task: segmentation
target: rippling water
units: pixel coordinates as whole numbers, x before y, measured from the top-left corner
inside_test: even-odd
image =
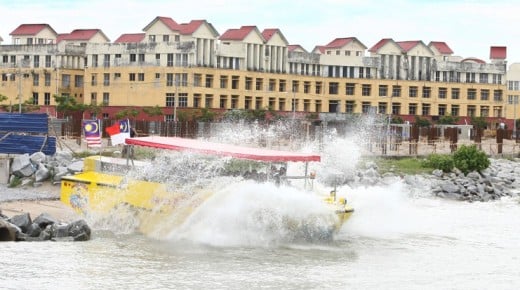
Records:
[[[466,203],[432,198],[427,193],[411,194],[412,190],[398,180],[387,186],[348,189],[350,202],[356,206],[356,212],[332,242],[320,243],[288,242],[283,239],[263,239],[253,242],[253,234],[240,219],[244,219],[252,205],[222,198],[215,204],[221,209],[205,210],[213,219],[199,216],[193,224],[195,232],[185,233],[180,240],[173,233],[159,240],[133,234],[120,234],[104,230],[96,230],[90,242],[0,243],[2,265],[0,279],[1,289],[199,289],[203,288],[218,289],[270,288],[281,289],[515,289],[520,288],[520,232],[517,225],[520,218],[519,201],[515,199],[486,203]],[[216,229],[218,221],[228,224]],[[196,238],[196,231],[203,234]]]

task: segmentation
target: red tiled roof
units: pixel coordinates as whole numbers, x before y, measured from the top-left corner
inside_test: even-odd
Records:
[[[65,39],[69,34],[67,33],[60,33],[62,34],[58,34],[56,37],[56,43],[58,43]]]
[[[60,35],[59,40],[57,38],[57,43],[64,40],[73,40],[71,41],[80,40],[89,40],[96,34],[101,32],[102,33],[100,29],[77,29],[72,31],[72,32],[68,34],[64,34]]]
[[[463,62],[473,62],[481,64],[485,64],[486,62],[483,60],[473,57],[468,57],[470,58],[466,58],[460,61]]]
[[[189,35],[195,32],[205,21],[206,20],[193,20],[188,23],[184,23],[177,26],[180,33],[185,35]]]
[[[420,42],[421,41],[403,41],[399,42],[395,42],[406,52],[410,51],[411,49],[417,46]]]
[[[177,22],[175,22],[172,18],[168,17],[157,17],[156,19],[161,21],[162,22],[170,29],[174,31],[176,31],[178,30],[178,26]]]
[[[313,51],[314,53],[317,49],[319,52],[319,53],[324,54],[325,52],[325,46],[323,46],[317,45],[319,46],[315,46],[315,49],[314,47]]]
[[[134,33],[132,34],[123,34],[118,38],[113,42],[115,43],[138,43],[142,41],[145,37],[145,33]]]
[[[307,52],[301,45],[297,44],[293,45],[288,45],[287,48],[289,52],[294,51],[300,49],[306,52]]]
[[[427,46],[432,46],[436,48],[441,54],[453,54],[453,52],[449,46],[444,42],[435,41],[431,41],[429,45]]]
[[[384,38],[386,39],[382,39],[375,44],[374,46],[369,49],[369,52],[376,52],[387,43],[393,40],[390,38]]]
[[[331,42],[326,45],[325,46],[326,49],[340,48],[343,47],[354,40],[356,38],[352,37],[348,37],[350,38],[337,38],[335,39]]]
[[[280,30],[276,28],[273,28],[269,29],[265,29],[262,31],[262,35],[267,42],[275,33],[279,31]]]
[[[14,36],[19,35],[35,35],[41,31],[46,28],[50,28],[49,29],[56,34],[57,34],[51,26],[47,24],[22,24],[15,29],[15,30],[10,33],[10,35]]]
[[[503,46],[492,46],[490,49],[490,59],[506,59],[507,57],[507,47]]]
[[[256,29],[256,26],[243,26],[239,29],[228,29],[225,33],[221,35],[219,39],[222,40],[243,40],[249,33],[255,29]]]

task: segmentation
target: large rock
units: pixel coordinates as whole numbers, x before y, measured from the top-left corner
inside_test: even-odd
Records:
[[[34,164],[44,163],[46,160],[46,155],[42,152],[35,152],[29,157],[30,161]]]
[[[77,220],[77,221],[70,223],[68,229],[68,234],[69,236],[74,237],[74,241],[86,241],[90,239],[91,235],[91,230],[86,221],[82,220]]]
[[[13,224],[20,228],[22,232],[26,233],[32,223],[31,218],[29,213],[25,213],[23,214],[17,215],[10,218],[8,221]]]
[[[47,213],[42,213],[36,219],[35,218],[33,222],[37,224],[40,228],[44,229],[49,225],[57,224],[58,222],[58,221]]]
[[[0,241],[15,241],[16,239],[17,234],[18,230],[15,226],[8,222],[2,219],[0,219]]]
[[[73,158],[72,154],[70,152],[60,151],[61,152],[57,152],[54,157],[55,161],[61,166],[67,166],[72,162]]]
[[[73,162],[67,166],[67,170],[71,173],[77,173],[83,171],[84,162],[82,160],[78,160],[78,161]]]
[[[41,182],[46,180],[49,179],[50,175],[50,171],[44,164],[40,163],[37,170],[36,171],[34,176],[35,178],[35,182]]]
[[[12,163],[11,168],[13,175],[20,177],[27,177],[33,175],[35,171],[35,167],[33,165],[30,161],[30,158],[28,154],[24,154],[22,155],[18,155],[14,158]]]

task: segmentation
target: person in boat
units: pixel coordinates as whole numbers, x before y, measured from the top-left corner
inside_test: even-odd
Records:
[[[123,147],[123,150],[122,155],[126,157],[128,153],[128,157],[132,159],[134,158],[134,145],[129,145],[125,144]],[[137,137],[137,133],[135,129],[136,128],[131,127],[130,130],[130,137],[132,138]]]

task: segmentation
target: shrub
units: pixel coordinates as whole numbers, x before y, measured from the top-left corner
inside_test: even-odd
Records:
[[[480,171],[489,167],[490,163],[489,159],[484,152],[479,150],[475,145],[468,146],[462,145],[453,155],[453,159],[455,167],[465,174],[466,174],[472,171]]]
[[[424,166],[442,170],[444,172],[450,172],[453,170],[454,166],[454,161],[451,155],[431,154],[427,157],[427,158],[423,165]]]

